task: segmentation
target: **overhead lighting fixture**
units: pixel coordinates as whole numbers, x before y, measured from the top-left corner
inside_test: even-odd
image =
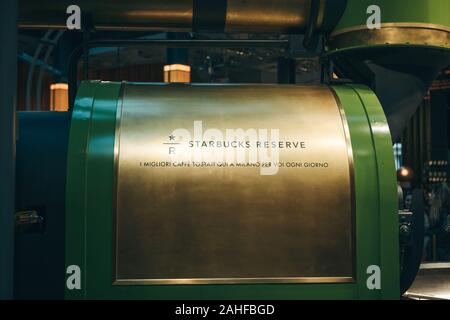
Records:
[[[191,82],[191,68],[189,65],[177,64],[173,64],[169,65],[165,65],[164,68],[164,82],[169,83],[187,83]]]
[[[402,167],[398,170],[397,171],[397,177],[400,182],[407,182],[412,180],[414,176],[414,173],[412,169],[408,167]]]
[[[50,85],[50,111],[56,111],[63,112],[68,111],[68,84],[64,83],[55,83]]]

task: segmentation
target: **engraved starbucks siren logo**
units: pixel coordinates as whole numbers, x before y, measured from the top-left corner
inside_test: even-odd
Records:
[[[169,138],[168,142],[163,143],[163,144],[168,146],[168,149],[169,155],[176,154],[176,146],[178,146],[182,144],[179,142],[175,142],[177,141],[177,137],[172,134],[171,134],[167,137]]]

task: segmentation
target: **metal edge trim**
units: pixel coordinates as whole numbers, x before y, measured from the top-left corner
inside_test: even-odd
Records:
[[[356,233],[356,188],[355,175],[354,156],[352,143],[351,136],[346,113],[342,103],[337,93],[334,89],[332,85],[328,85],[328,87],[335,99],[337,107],[339,110],[343,126],[343,128],[346,140],[348,157],[349,167],[350,184],[351,190],[351,206],[352,240],[352,259],[353,263],[352,272],[354,282],[356,282],[357,266],[356,256],[357,248],[356,244],[357,240]]]
[[[366,25],[360,25],[339,30],[333,32],[330,36],[331,38],[350,32],[365,30],[368,31],[379,31],[385,28],[411,28],[430,29],[430,30],[450,32],[450,28],[442,25],[426,23],[382,23],[381,29],[377,29],[373,30],[368,29]]]
[[[117,280],[112,284],[117,286],[128,285],[196,285],[225,284],[283,284],[306,283],[312,284],[315,283],[320,283],[324,284],[327,283],[331,284],[340,283],[353,283],[354,279],[351,277],[299,277],[297,278],[266,278],[268,279],[260,278],[231,278],[187,279],[125,279]]]
[[[83,175],[82,181],[84,185],[83,186],[83,225],[84,232],[83,237],[83,269],[87,271],[87,251],[88,241],[87,237],[88,231],[87,219],[88,215],[88,203],[87,199],[88,197],[87,193],[88,183],[88,165],[90,152],[90,146],[92,135],[93,118],[95,110],[95,106],[97,101],[97,96],[99,91],[99,87],[103,81],[99,81],[96,85],[95,92],[92,100],[92,104],[90,110],[89,118],[88,129],[86,137],[85,151],[85,155],[82,175]],[[87,289],[88,277],[84,276],[81,281],[84,285],[84,289],[83,293],[85,299],[87,296]]]
[[[430,262],[432,263],[422,263],[420,266],[420,270],[435,270],[450,269],[450,263],[446,262],[436,263]]]
[[[448,299],[440,298],[435,296],[423,294],[416,293],[412,293],[406,292],[403,296],[411,300],[426,300],[441,301],[445,301]]]
[[[117,261],[118,241],[117,232],[118,234],[117,225],[117,220],[118,196],[117,198],[118,190],[119,162],[120,142],[121,126],[121,122],[123,111],[123,105],[126,86],[126,82],[122,81],[119,93],[119,101],[117,105],[116,114],[115,132],[114,153],[114,168],[113,179],[112,210],[113,243],[112,254],[112,281],[114,284],[117,280]]]

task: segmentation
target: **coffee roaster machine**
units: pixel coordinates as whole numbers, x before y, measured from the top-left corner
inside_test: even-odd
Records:
[[[89,80],[78,85],[75,72],[71,72],[72,108],[69,113],[19,113],[17,152],[17,225],[29,231],[18,234],[16,241],[16,293],[19,298],[135,299],[398,299],[413,281],[420,259],[420,223],[411,212],[402,211],[399,219],[398,194],[392,144],[400,135],[439,71],[450,63],[450,3],[446,0],[424,0],[405,3],[399,0],[312,0],[274,1],[248,0],[208,1],[133,1],[78,1],[96,29],[126,29],[209,32],[267,32],[303,35],[301,46],[321,50],[322,59],[344,82],[325,77],[323,85],[219,85],[120,83]],[[59,28],[66,24],[57,13],[69,3],[63,2],[29,1],[21,2],[20,27]],[[381,10],[382,28],[369,30],[367,8],[376,4]],[[238,43],[217,42],[212,45],[242,45]],[[177,41],[176,46],[191,45]],[[39,277],[29,270],[39,270]]]

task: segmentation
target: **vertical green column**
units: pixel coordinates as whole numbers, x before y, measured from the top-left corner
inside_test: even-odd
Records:
[[[86,210],[90,215],[88,219],[89,223],[85,224],[86,239],[87,245],[85,250],[86,258],[87,277],[94,277],[87,280],[87,298],[99,297],[102,293],[102,288],[111,286],[112,280],[111,268],[105,269],[99,261],[107,261],[112,267],[113,259],[112,255],[113,239],[113,230],[114,226],[113,219],[114,169],[114,158],[116,123],[116,114],[120,100],[121,83],[106,82],[101,84],[97,91],[92,113],[92,121],[86,165],[86,176],[87,180],[86,191]],[[107,173],[100,177],[99,172]],[[96,278],[97,273],[103,275]]]
[[[383,289],[382,296],[385,299],[398,299],[400,288],[399,244],[398,223],[397,186],[395,165],[390,133],[386,118],[379,101],[370,89],[361,85],[352,85],[352,87],[358,95],[364,106],[372,133],[373,144],[375,151],[377,178],[379,191],[378,195],[380,236],[380,250],[382,278],[381,284]]]

